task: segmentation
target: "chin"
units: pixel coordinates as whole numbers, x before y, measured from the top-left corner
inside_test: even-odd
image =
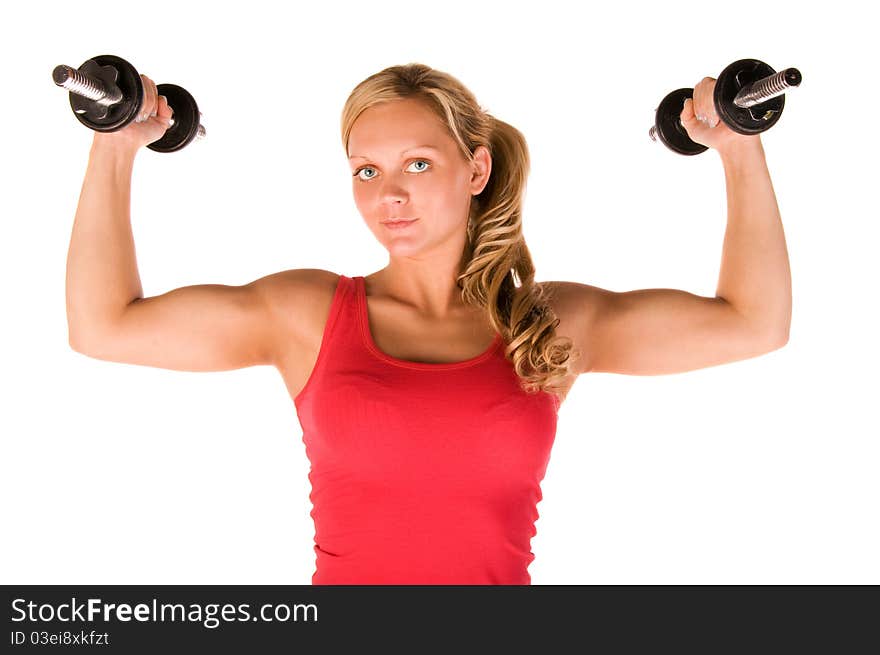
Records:
[[[399,256],[411,256],[420,253],[423,249],[420,245],[416,244],[408,243],[407,244],[390,242],[382,244],[389,253],[389,254]]]

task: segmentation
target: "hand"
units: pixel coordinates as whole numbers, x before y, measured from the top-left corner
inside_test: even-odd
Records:
[[[756,142],[760,143],[760,135],[742,135],[733,131],[718,117],[714,104],[714,90],[717,79],[709,77],[705,77],[694,87],[693,98],[686,100],[680,116],[680,120],[690,139],[699,144],[715,149],[723,154],[727,150],[745,145],[752,145]]]
[[[162,138],[170,126],[173,112],[164,96],[159,96],[156,85],[148,76],[141,75],[144,88],[144,96],[139,114],[134,121],[127,125],[123,129],[112,132],[95,132],[95,141],[106,141],[135,151]]]

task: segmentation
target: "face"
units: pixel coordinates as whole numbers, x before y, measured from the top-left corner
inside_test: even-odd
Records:
[[[417,99],[389,101],[372,107],[359,114],[350,132],[348,150],[355,203],[371,231],[393,256],[415,256],[449,251],[449,257],[459,257],[465,242],[469,207],[472,197],[480,193],[488,182],[491,166],[488,150],[482,146],[476,148],[474,164],[465,159],[439,119]],[[418,219],[404,227],[395,230],[381,223],[389,219]]]

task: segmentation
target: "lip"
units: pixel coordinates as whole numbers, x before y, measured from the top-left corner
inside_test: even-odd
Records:
[[[403,220],[383,221],[382,224],[390,229],[403,229],[417,221],[419,219],[413,219],[409,220]]]

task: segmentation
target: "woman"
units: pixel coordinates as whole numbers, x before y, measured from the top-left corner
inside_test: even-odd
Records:
[[[201,285],[143,299],[128,214],[132,165],[138,148],[162,137],[173,113],[148,77],[142,120],[116,133],[96,133],[75,221],[68,262],[67,295],[71,347],[99,359],[192,371],[225,370],[269,363],[278,368],[296,405],[310,462],[317,562],[313,584],[529,584],[530,542],[561,403],[579,374],[594,371],[647,375],[685,371],[751,357],[780,347],[787,339],[791,300],[785,241],[759,137],[737,135],[718,120],[712,101],[713,78],[703,78],[680,115],[691,138],[717,150],[724,161],[730,211],[718,296],[712,299],[669,288],[618,293],[574,282],[539,282],[522,234],[522,197],[530,164],[526,143],[520,131],[482,111],[473,95],[454,77],[420,64],[390,67],[364,80],[352,92],[342,112],[342,142],[351,166],[355,203],[371,231],[389,252],[389,265],[371,275],[350,277],[316,269],[287,270],[241,286]]]

